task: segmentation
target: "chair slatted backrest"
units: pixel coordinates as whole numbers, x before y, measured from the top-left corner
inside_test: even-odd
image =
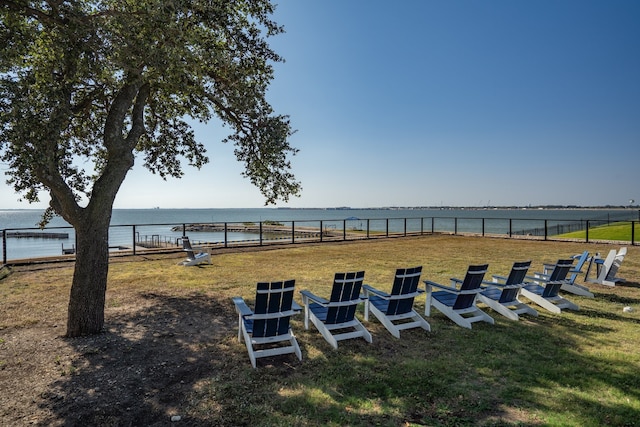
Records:
[[[554,297],[558,295],[559,291],[569,272],[573,267],[573,259],[560,259],[555,265],[551,273],[547,282],[546,282],[542,296],[544,298],[550,297]]]
[[[509,302],[514,301],[517,297],[520,287],[508,287],[508,286],[519,285],[523,284],[525,280],[526,275],[531,264],[531,261],[525,261],[523,262],[515,262],[512,268],[510,273],[505,282],[505,286],[507,286],[503,291],[500,297],[499,302]]]
[[[574,270],[575,270],[568,279],[569,283],[573,284],[574,283],[584,264],[587,260],[589,256],[589,252],[588,251],[584,251],[577,260],[578,259],[577,263]]]
[[[325,323],[330,324],[335,324],[348,322],[354,319],[357,306],[360,301],[360,295],[365,273],[363,270],[358,272],[338,273],[335,274],[333,286],[330,299],[330,303],[334,303],[353,302],[353,304],[343,305],[329,305]]]
[[[618,252],[615,257],[607,273],[605,280],[614,280],[617,273],[622,263],[627,252],[627,247],[622,247]]]
[[[190,241],[189,237],[185,236],[181,238],[183,246],[183,250],[186,252],[189,259],[195,259],[195,256],[196,257],[191,244]]]
[[[417,267],[402,269],[398,269],[397,268],[391,293],[392,296],[407,295],[416,294],[422,270],[422,266]],[[398,299],[391,299],[389,302],[386,314],[389,315],[397,315],[409,313],[413,310],[413,306],[415,295],[413,295],[406,298]]]
[[[460,288],[461,291],[466,291],[479,289],[488,268],[488,263],[483,265],[470,265]],[[465,309],[471,307],[474,303],[477,293],[460,293],[457,297],[452,309]]]
[[[258,315],[283,313],[283,316],[275,316],[268,318],[255,318],[253,321],[253,331],[252,333],[254,337],[269,337],[283,335],[288,333],[292,307],[294,290],[295,280],[287,280],[289,281],[261,282],[257,283],[256,300],[254,313]]]

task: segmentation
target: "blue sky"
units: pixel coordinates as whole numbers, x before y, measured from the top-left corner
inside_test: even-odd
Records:
[[[301,151],[292,159],[293,171],[303,185],[302,195],[278,206],[303,207],[463,206],[551,204],[574,205],[623,205],[633,199],[640,203],[640,4],[634,0],[547,0],[525,1],[499,0],[406,0],[395,2],[372,0],[276,0],[278,7],[274,19],[286,28],[286,33],[270,39],[271,45],[287,62],[279,64],[267,97],[279,114],[289,114],[296,132],[291,143]],[[219,142],[226,134],[216,121],[195,130],[207,148],[212,162],[199,171],[188,167],[184,178],[165,181],[138,166],[129,174],[116,200],[116,208],[178,207],[206,208],[263,207],[265,198],[240,174],[243,166],[235,161],[232,146]],[[35,207],[18,201],[11,187],[0,185],[0,208]]]

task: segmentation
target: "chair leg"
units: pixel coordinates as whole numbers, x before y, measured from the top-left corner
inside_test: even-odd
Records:
[[[312,323],[313,323],[324,338],[334,349],[338,349],[338,344],[336,339],[326,327],[316,316],[311,313],[310,318]]]
[[[412,319],[417,323],[418,327],[430,332],[431,330],[430,324],[421,316],[414,310],[413,313],[414,315]]]
[[[245,343],[251,363],[254,370],[257,366],[256,362],[256,358],[251,338],[244,327],[243,325],[242,331],[242,335],[243,333]]]
[[[355,327],[360,333],[361,333],[364,340],[370,343],[372,342],[372,336],[370,332],[359,322],[358,321]]]
[[[489,315],[482,310],[478,308],[475,312],[476,316],[474,317],[478,318],[483,321],[490,324],[495,324],[495,320]]]
[[[241,343],[242,342],[243,326],[243,321],[242,314],[239,314],[238,329],[238,339]]]
[[[295,337],[291,331],[291,337],[290,342],[294,349],[294,351],[299,360],[302,361],[302,355],[301,350],[299,346]]]
[[[427,286],[427,294],[425,304],[425,310],[424,312],[426,317],[429,317],[430,315],[430,311],[432,300],[432,295],[430,291],[430,286]]]
[[[507,318],[511,320],[517,321],[519,320],[519,316],[516,312],[494,300],[479,293],[477,299],[495,311]]]
[[[551,302],[523,288],[521,291],[521,294],[528,299],[549,311],[556,314],[561,314],[561,309]]]
[[[579,311],[580,309],[578,305],[570,301],[560,297],[559,301],[558,306],[562,308],[571,309],[569,310]]]
[[[400,332],[398,328],[381,312],[374,306],[371,306],[371,309],[374,315],[393,336],[400,339]]]
[[[453,321],[458,325],[465,328],[472,329],[471,323],[465,318],[448,307],[442,304],[434,299],[432,302],[433,307],[439,311]]]
[[[577,295],[578,295],[590,298],[594,298],[594,294],[589,291],[586,287],[574,284],[567,284],[569,283],[561,285],[561,290]]]

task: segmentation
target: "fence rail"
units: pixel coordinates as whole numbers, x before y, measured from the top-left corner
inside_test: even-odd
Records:
[[[181,249],[180,238],[184,235],[189,235],[192,243],[212,249],[236,246],[258,246],[289,243],[324,242],[374,239],[429,234],[469,235],[550,240],[636,244],[636,232],[640,232],[640,221],[580,220],[525,219],[517,218],[405,217],[401,218],[364,219],[350,218],[339,220],[312,220],[248,222],[186,223],[114,225],[110,227],[109,246],[112,254],[137,254],[164,251],[177,251]],[[75,233],[72,227],[49,227],[44,229],[32,228],[2,229],[2,264],[15,264],[36,258],[73,258],[75,253]],[[598,231],[602,226],[616,224],[617,232],[613,238],[602,238]]]

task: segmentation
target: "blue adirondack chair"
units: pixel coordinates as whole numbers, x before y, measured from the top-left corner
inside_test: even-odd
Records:
[[[590,298],[594,298],[594,295],[586,286],[576,283],[576,280],[586,262],[594,258],[589,257],[589,251],[585,251],[581,254],[575,255],[571,258],[578,260],[573,269],[569,271],[570,275],[563,282],[561,286],[561,290],[574,294]],[[555,266],[554,264],[544,264],[544,273],[537,273],[533,276],[537,278],[542,277],[548,277]]]
[[[531,281],[521,288],[521,295],[532,301],[551,312],[560,314],[563,309],[579,310],[579,306],[559,295],[559,292],[569,272],[573,270],[573,259],[560,259],[555,265],[548,275],[544,275],[544,277],[526,277]]]
[[[257,284],[255,307],[252,311],[242,297],[233,297],[232,299],[239,317],[238,336],[239,341],[244,341],[248,351],[252,366],[256,368],[256,358],[273,356],[291,353],[295,353],[299,360],[302,360],[301,350],[290,327],[290,319],[292,315],[299,313],[302,309],[293,299],[295,280],[263,282]],[[273,344],[288,342],[287,346],[278,346]]]
[[[494,319],[476,306],[476,297],[482,290],[481,285],[489,265],[485,264],[483,265],[473,265],[469,266],[464,279],[451,278],[451,286],[442,285],[431,281],[425,281],[427,293],[427,300],[425,306],[425,315],[430,316],[430,309],[432,306],[444,314],[460,326],[471,329],[474,322],[483,321],[492,324],[494,323]]]
[[[613,287],[619,282],[625,282],[625,278],[617,277],[617,273],[627,253],[627,247],[622,247],[616,254],[616,250],[611,250],[605,259],[598,257],[592,257],[589,267],[585,276],[585,281]],[[596,264],[596,269],[597,277],[593,279],[588,278],[592,264]]]
[[[357,306],[365,300],[361,293],[365,271],[358,272],[336,273],[334,279],[330,299],[328,300],[318,296],[307,290],[301,291],[305,313],[305,328],[309,329],[309,319],[313,323],[325,339],[336,349],[338,348],[338,341],[361,337],[368,342],[372,342],[372,337],[369,332],[355,316]]]
[[[419,327],[430,332],[430,325],[413,308],[415,297],[425,292],[418,288],[422,267],[416,267],[396,270],[391,292],[387,293],[368,285],[363,286],[366,298],[364,320],[369,321],[369,312],[373,313],[376,317],[394,337],[399,338],[401,330]]]
[[[180,265],[187,266],[193,266],[198,265],[204,263],[211,264],[211,257],[209,253],[205,251],[201,251],[197,253],[195,251],[191,244],[189,237],[185,236],[182,236],[183,251],[187,253],[187,259],[181,262]]]
[[[485,282],[480,286],[484,289],[477,296],[478,300],[509,319],[518,321],[520,314],[528,314],[534,316],[538,316],[538,312],[528,305],[520,301],[518,298],[520,290],[525,283],[525,279],[532,261],[514,262],[512,269],[507,277],[496,275],[492,275],[492,282]]]

